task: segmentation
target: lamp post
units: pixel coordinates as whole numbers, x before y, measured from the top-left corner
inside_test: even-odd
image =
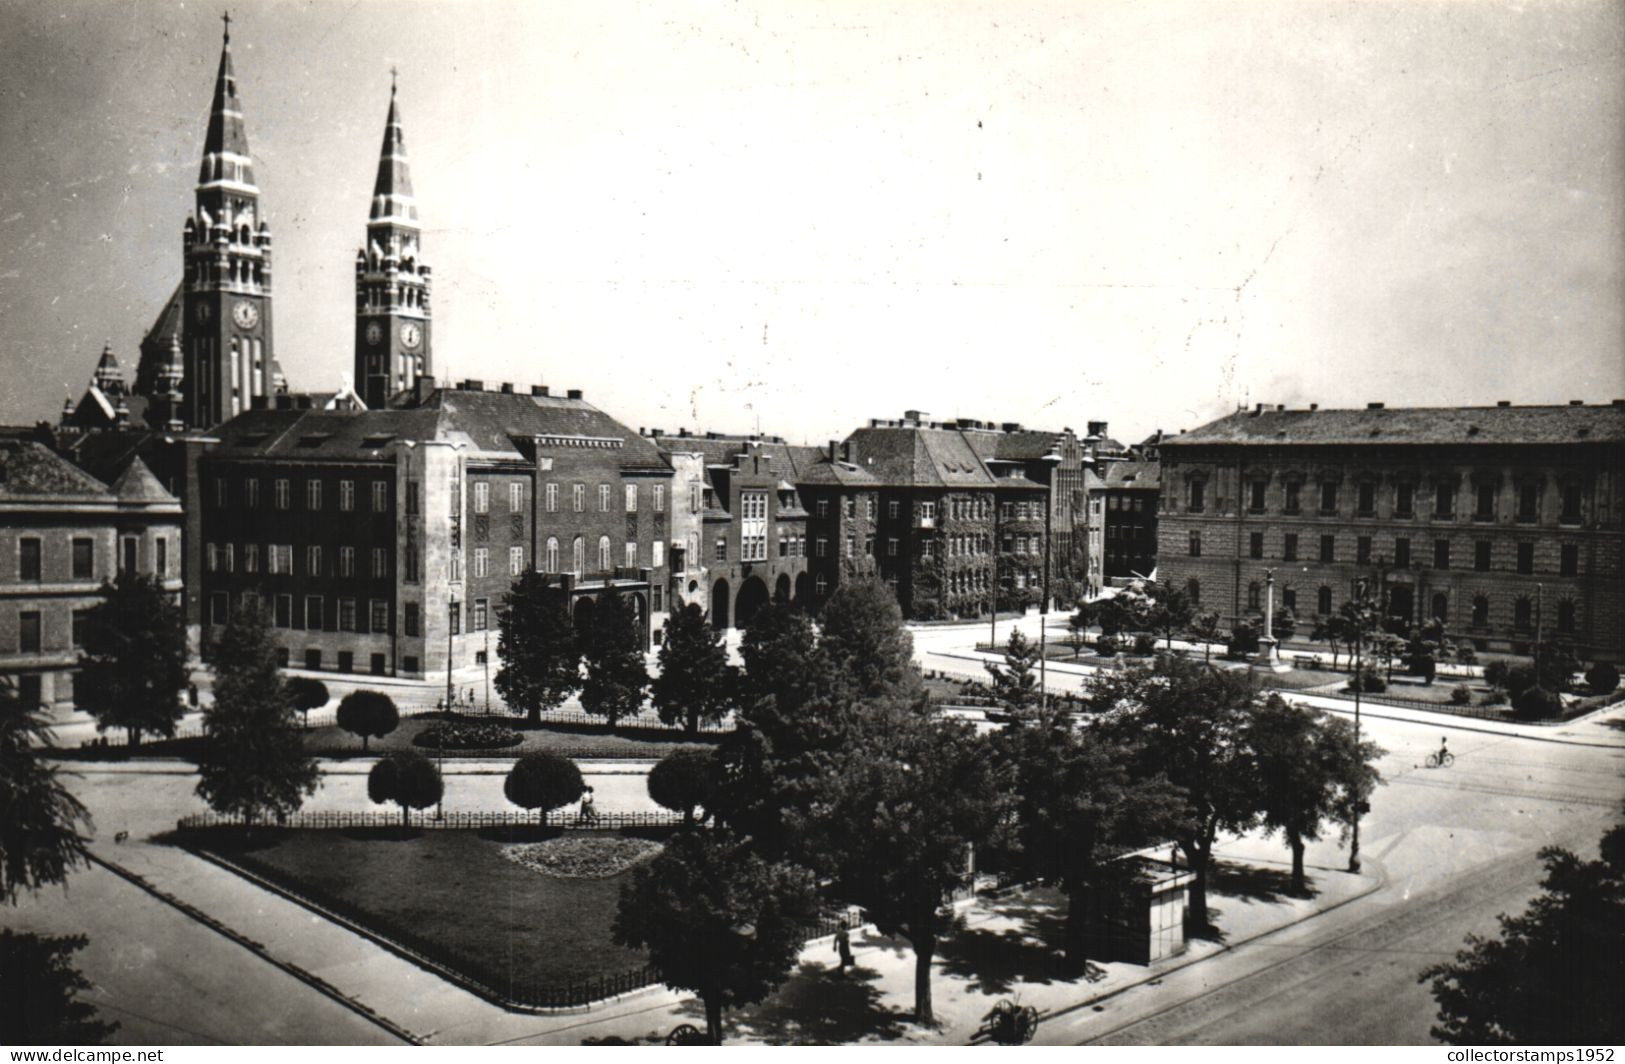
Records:
[[[443,797],[444,793],[443,762],[445,728],[444,723],[451,719],[451,709],[453,694],[452,666],[453,662],[453,636],[457,605],[454,592],[449,596],[447,620],[447,646],[448,652],[445,709],[443,724],[437,732],[436,755],[436,770],[441,782],[440,797],[437,798],[435,820],[439,821],[443,820]]]
[[[1354,619],[1355,623],[1355,649],[1356,657],[1354,673],[1354,732],[1356,757],[1360,748],[1361,720],[1361,697],[1363,686],[1363,645],[1365,630],[1368,622],[1365,581],[1361,580],[1356,587]],[[1349,873],[1359,873],[1362,868],[1359,854],[1360,838],[1359,832],[1364,797],[1356,794],[1352,812],[1350,851],[1348,869]]]
[[[1051,589],[1051,538],[1054,503],[1054,482],[1057,468],[1063,459],[1052,447],[1040,460],[1045,465],[1047,490],[1045,501],[1045,528],[1042,595],[1040,605],[1040,710],[1047,710],[1047,618]]]

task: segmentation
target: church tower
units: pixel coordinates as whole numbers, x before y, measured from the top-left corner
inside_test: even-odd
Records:
[[[354,388],[369,409],[382,408],[393,394],[413,388],[417,378],[432,377],[430,287],[430,268],[420,262],[420,230],[393,80],[389,108],[367,227],[367,242],[356,258],[356,321]]]
[[[250,408],[255,397],[274,393],[278,375],[273,356],[271,312],[271,232],[262,217],[229,45],[228,17],[195,197],[196,206],[184,225],[183,327],[184,394],[181,398],[181,418],[191,428],[209,429]]]

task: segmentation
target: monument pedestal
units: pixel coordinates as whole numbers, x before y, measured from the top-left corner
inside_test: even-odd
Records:
[[[1265,637],[1260,640],[1259,650],[1249,667],[1252,672],[1283,673],[1289,671],[1291,667],[1282,661],[1279,656],[1277,639]]]

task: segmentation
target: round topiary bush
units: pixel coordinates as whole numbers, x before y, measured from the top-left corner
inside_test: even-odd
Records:
[[[1472,697],[1471,689],[1466,685],[1458,685],[1452,689],[1450,698],[1452,703],[1456,705],[1466,705],[1470,704]]]
[[[1553,718],[1560,714],[1562,706],[1561,699],[1558,694],[1538,685],[1533,685],[1513,696],[1512,702],[1515,714],[1519,719],[1536,720]]]
[[[1521,665],[1512,668],[1508,671],[1504,685],[1510,692],[1515,702],[1520,695],[1529,689],[1538,685],[1538,675],[1533,665]]]
[[[1351,677],[1346,689],[1352,692],[1357,691],[1364,693],[1381,693],[1385,691],[1387,686],[1386,680],[1378,670],[1367,666],[1357,675]]]
[[[440,721],[425,728],[413,738],[414,745],[430,749],[461,750],[500,749],[518,745],[523,739],[520,733],[505,724],[482,721]]]
[[[1103,635],[1096,641],[1095,648],[1097,656],[1109,658],[1117,654],[1119,646],[1117,636]]]
[[[1591,694],[1600,696],[1610,694],[1618,687],[1620,680],[1620,670],[1612,663],[1600,661],[1588,668],[1585,677]]]
[[[694,808],[710,806],[716,788],[717,776],[716,763],[710,751],[697,748],[682,748],[667,755],[654,766],[647,779],[647,789],[651,799],[663,807],[683,814],[685,824],[692,824]]]
[[[409,823],[409,809],[423,809],[440,801],[443,793],[443,781],[434,763],[421,754],[409,751],[386,753],[368,774],[367,788],[370,800],[378,804],[393,802],[401,806],[403,826]]]
[[[586,790],[580,771],[573,761],[560,755],[542,752],[523,755],[514,765],[504,782],[504,793],[509,801],[523,808],[539,810],[540,821],[545,826],[548,813],[577,800]]]
[[[1134,637],[1133,650],[1136,655],[1149,656],[1155,653],[1156,637],[1147,633],[1140,633]]]
[[[366,752],[369,737],[381,738],[395,730],[399,722],[399,713],[392,699],[382,692],[363,689],[348,693],[338,706],[336,720],[339,728],[361,737]]]

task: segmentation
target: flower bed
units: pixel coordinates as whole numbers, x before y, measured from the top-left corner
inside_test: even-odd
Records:
[[[519,745],[523,739],[519,732],[504,724],[482,721],[447,721],[433,724],[419,732],[413,740],[414,745],[431,749],[462,750],[481,750],[505,748]]]
[[[618,875],[657,854],[662,848],[660,843],[641,838],[602,835],[551,838],[543,842],[503,846],[501,852],[503,857],[548,876],[571,879],[603,879]]]

